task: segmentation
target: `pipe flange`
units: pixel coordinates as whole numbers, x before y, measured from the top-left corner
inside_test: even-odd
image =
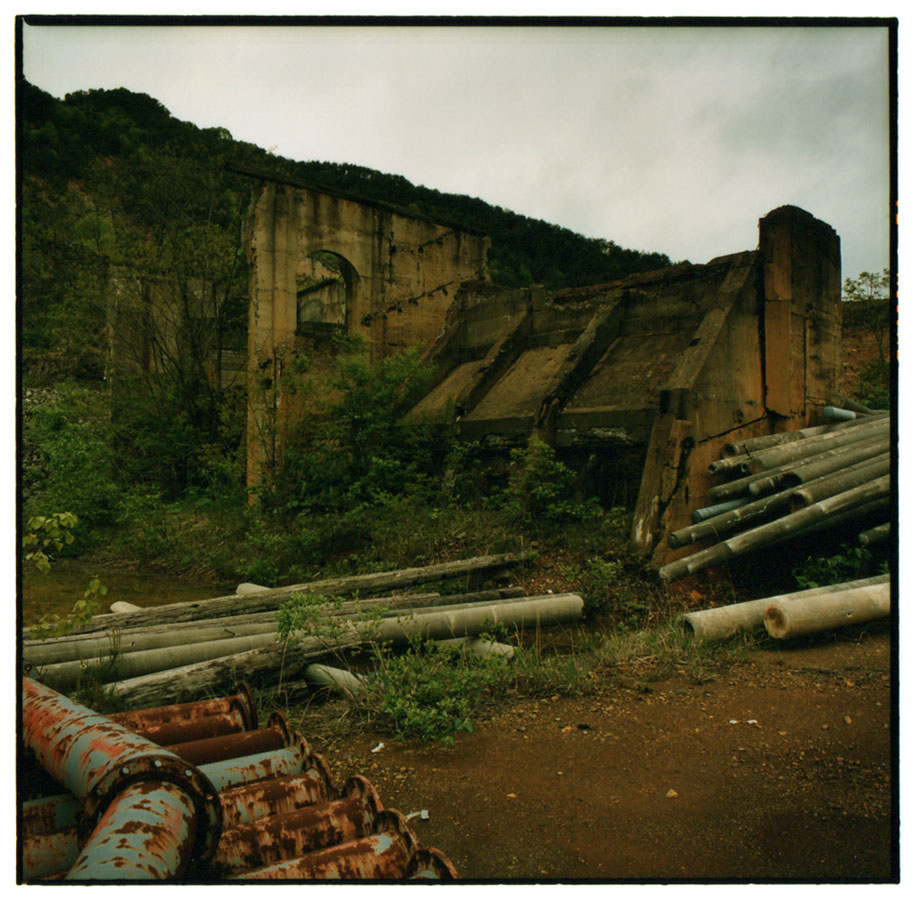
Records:
[[[256,730],[258,727],[258,719],[257,706],[252,689],[247,682],[243,681],[237,684],[234,689],[237,700],[243,711],[243,716],[245,723],[245,730]]]
[[[296,743],[299,737],[298,732],[293,732],[289,726],[286,717],[278,711],[275,711],[270,714],[267,724],[267,729],[277,729],[281,734],[283,739],[284,747],[289,747]]]
[[[411,880],[455,881],[458,877],[457,870],[451,861],[442,852],[435,848],[419,848],[413,853],[406,867],[405,878]]]
[[[111,803],[128,787],[136,783],[160,781],[176,785],[188,794],[194,805],[197,821],[194,851],[194,858],[202,862],[214,857],[222,832],[222,809],[217,790],[208,777],[197,768],[174,754],[164,751],[160,753],[143,753],[124,760],[116,760],[96,781],[82,802],[77,821],[78,838],[81,844],[86,841]]]

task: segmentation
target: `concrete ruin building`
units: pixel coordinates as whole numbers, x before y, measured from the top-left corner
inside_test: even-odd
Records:
[[[683,264],[602,285],[548,292],[541,288],[509,289],[490,283],[486,268],[487,237],[288,180],[263,178],[254,190],[246,235],[251,271],[248,365],[249,389],[248,473],[251,484],[282,450],[283,426],[291,411],[281,386],[284,368],[299,341],[324,329],[366,336],[375,359],[420,343],[435,371],[434,387],[409,415],[414,420],[453,421],[461,436],[504,448],[537,437],[564,453],[607,501],[620,479],[630,479],[634,550],[661,562],[677,555],[662,538],[689,522],[690,511],[705,504],[709,488],[708,466],[724,443],[811,425],[839,380],[841,274],[839,238],[831,227],[795,206],[779,207],[759,221],[759,248],[713,259],[705,265]]]
[[[263,177],[254,189],[245,232],[245,244],[251,267],[248,346],[249,411],[248,418],[248,483],[258,484],[264,469],[273,466],[285,444],[289,423],[294,417],[294,401],[282,382],[296,352],[317,338],[331,334],[362,335],[368,342],[373,360],[418,345],[428,345],[436,339],[459,287],[468,280],[488,280],[486,260],[489,240],[485,235],[408,214],[379,203],[369,202],[294,180]]]

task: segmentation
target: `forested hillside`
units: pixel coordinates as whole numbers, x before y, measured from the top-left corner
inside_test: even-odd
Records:
[[[251,180],[223,168],[228,163],[282,173],[325,187],[392,205],[411,213],[484,232],[491,236],[490,266],[493,280],[511,286],[540,283],[553,287],[598,283],[670,264],[666,255],[622,249],[609,239],[588,239],[561,227],[524,217],[477,199],[413,185],[403,177],[343,163],[299,162],[276,156],[252,144],[237,141],[223,128],[202,129],[174,118],[156,99],[124,89],[82,91],[60,100],[23,81],[19,95],[22,264],[20,302],[24,359],[28,371],[36,375],[42,369],[91,378],[101,375],[101,345],[97,338],[102,309],[98,299],[107,262],[123,263],[181,280],[196,276],[208,279],[229,302],[222,310],[225,329],[243,329],[247,265],[240,248],[239,228],[248,203]]]

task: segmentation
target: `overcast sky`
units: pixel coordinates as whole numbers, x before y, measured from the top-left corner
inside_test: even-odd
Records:
[[[28,80],[60,98],[70,91],[122,87],[156,97],[177,117],[204,127],[223,126],[238,138],[294,159],[350,162],[397,174],[440,191],[461,193],[627,247],[699,262],[757,245],[757,219],[784,203],[802,207],[835,227],[842,240],[844,276],[888,267],[889,189],[888,42],[885,28],[763,27],[293,27],[24,27],[23,70]]]

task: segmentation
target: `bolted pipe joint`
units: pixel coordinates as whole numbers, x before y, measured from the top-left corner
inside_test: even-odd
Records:
[[[22,678],[22,739],[42,766],[82,802],[77,825],[81,842],[88,838],[113,802],[135,785],[172,785],[187,797],[196,820],[193,824],[194,838],[192,853],[195,858],[203,860],[211,858],[218,844],[222,827],[221,808],[217,792],[211,781],[198,769],[175,754],[137,735],[126,728],[29,678]]]

